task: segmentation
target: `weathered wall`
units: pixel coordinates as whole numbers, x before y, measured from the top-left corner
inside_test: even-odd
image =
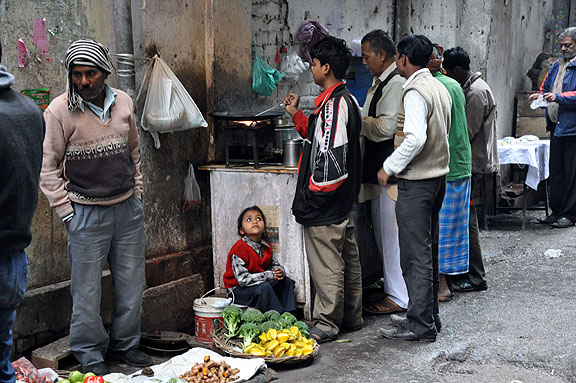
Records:
[[[145,208],[147,241],[146,252],[148,257],[171,253],[195,247],[208,242],[210,237],[209,212],[206,201],[208,188],[206,177],[197,172],[198,178],[203,195],[203,209],[184,213],[181,208],[184,189],[184,179],[187,173],[189,160],[195,165],[205,162],[208,155],[209,137],[207,128],[199,128],[160,136],[161,148],[155,149],[153,141],[148,133],[141,131],[140,137],[141,145],[142,171],[144,179],[144,192],[143,199]],[[206,110],[205,9],[203,0],[186,1],[182,0],[172,1],[132,0],[134,53],[137,58],[137,87],[141,83],[145,69],[145,58],[150,58],[153,54],[158,53],[180,80],[189,92],[202,112]],[[143,106],[143,95],[138,105]]]
[[[64,92],[66,80],[65,68],[62,63],[62,57],[70,42],[80,38],[90,37],[103,41],[111,40],[108,8],[108,1],[68,0],[39,1],[35,0],[0,0],[0,37],[2,41],[3,55],[2,62],[16,78],[15,90],[28,89],[51,88],[52,98]],[[33,288],[69,279],[69,272],[66,255],[66,238],[63,224],[50,208],[45,197],[39,191],[39,205],[33,221],[33,240],[28,250],[30,261],[29,274],[29,287]],[[47,34],[50,46],[51,61],[47,62],[32,41],[33,20],[38,17],[45,18],[47,28],[58,27],[59,31],[56,35]],[[23,69],[17,66],[17,39],[24,38],[31,56]]]
[[[276,69],[279,65],[274,62],[277,50],[283,45],[289,48],[293,47],[300,53],[300,45],[297,39],[297,33],[300,26],[306,21],[317,21],[326,27],[332,35],[345,39],[350,47],[353,39],[361,39],[363,35],[372,30],[380,28],[393,34],[394,24],[394,0],[369,0],[353,1],[339,0],[335,1],[323,0],[312,2],[300,0],[252,0],[252,43],[256,48],[256,53]],[[278,86],[271,97],[260,96],[253,93],[253,101],[254,109],[265,108],[281,102],[283,98],[291,92],[301,95],[301,108],[308,110],[313,107],[314,99],[320,93],[320,88],[313,83],[311,72],[307,71],[300,76],[299,81],[283,80]]]

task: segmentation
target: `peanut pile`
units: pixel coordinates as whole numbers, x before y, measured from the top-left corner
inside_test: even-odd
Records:
[[[238,377],[239,369],[233,368],[224,361],[219,363],[215,361],[210,360],[210,356],[204,356],[204,363],[196,363],[191,369],[178,377],[190,383],[226,383],[235,381]]]

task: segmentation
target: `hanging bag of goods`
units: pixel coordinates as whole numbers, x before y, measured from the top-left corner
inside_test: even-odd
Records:
[[[145,103],[141,119],[141,127],[152,135],[156,148],[160,149],[160,142],[158,133],[169,133],[207,126],[206,122],[192,98],[182,84],[164,61],[158,55],[154,55],[152,64],[149,67],[145,75],[144,84],[147,77],[149,77],[149,84]]]

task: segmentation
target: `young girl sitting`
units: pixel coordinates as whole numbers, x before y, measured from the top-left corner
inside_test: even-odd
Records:
[[[243,210],[238,219],[238,233],[242,238],[235,243],[229,252],[223,280],[226,288],[233,288],[235,303],[257,308],[263,312],[274,309],[281,313],[286,312],[296,313],[296,304],[294,292],[294,282],[285,275],[285,270],[273,256],[271,246],[265,239],[266,219],[261,209],[257,206],[252,206]]]

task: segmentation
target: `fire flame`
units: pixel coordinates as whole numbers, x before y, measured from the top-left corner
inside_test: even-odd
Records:
[[[256,126],[257,122],[255,121],[247,120],[243,120],[245,121],[233,121],[236,123],[244,125],[247,127],[252,127]]]

